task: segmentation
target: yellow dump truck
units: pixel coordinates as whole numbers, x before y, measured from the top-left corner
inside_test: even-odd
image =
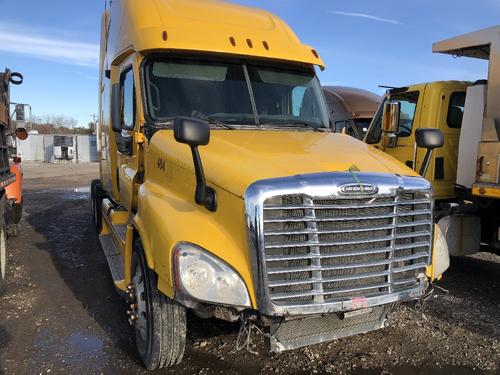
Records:
[[[500,146],[500,108],[497,104],[500,99],[500,25],[438,42],[433,45],[434,52],[489,60],[489,79],[475,82],[459,81],[438,81],[390,89],[382,102],[364,140],[416,170],[420,170],[425,158],[424,153],[415,147],[418,129],[423,127],[439,129],[444,136],[444,146],[433,153],[429,161],[429,168],[424,176],[432,182],[436,200],[435,218],[446,238],[450,255],[462,256],[480,251],[481,244],[494,251],[500,250]],[[395,102],[399,107],[399,121],[397,127],[384,129],[383,123],[384,107]]]
[[[447,250],[441,234],[433,224],[433,195],[429,182],[398,161],[356,139],[329,131],[328,110],[314,69],[324,65],[316,50],[303,44],[280,18],[263,11],[218,1],[185,0],[113,1],[102,17],[99,126],[100,178],[91,184],[92,210],[99,236],[117,290],[129,301],[129,322],[134,325],[138,352],[146,368],[153,369],[174,365],[181,360],[185,348],[187,308],[200,316],[262,326],[269,351],[281,351],[382,328],[395,302],[421,298],[430,281],[439,277],[447,267]]]

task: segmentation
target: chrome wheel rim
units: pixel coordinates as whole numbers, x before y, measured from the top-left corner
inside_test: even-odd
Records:
[[[138,266],[134,277],[132,281],[135,292],[135,313],[137,318],[135,322],[135,328],[138,335],[142,342],[147,342],[147,338],[148,326],[146,298],[145,282],[142,271],[142,267]]]

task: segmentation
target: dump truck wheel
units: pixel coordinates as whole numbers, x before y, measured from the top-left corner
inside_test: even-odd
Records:
[[[173,366],[181,362],[184,353],[186,337],[186,309],[157,290],[157,275],[147,267],[144,255],[140,241],[136,241],[134,248],[133,265],[133,278],[132,282],[135,298],[133,302],[133,322],[135,329],[136,345],[142,361],[147,369],[154,370]]]
[[[102,190],[100,180],[93,180],[91,184],[91,208],[93,220],[96,227],[96,231],[99,236],[102,229],[102,208],[101,206],[103,198]]]
[[[4,291],[6,284],[7,259],[7,255],[6,244],[7,238],[5,221],[3,211],[1,208],[0,219],[0,293]],[[3,203],[4,198],[0,199]],[[2,207],[3,209],[3,204]]]
[[[19,230],[20,224],[13,223],[6,226],[6,231],[7,237],[17,237],[19,233]]]
[[[6,229],[7,238],[14,237],[18,236],[20,229],[20,222],[22,217],[23,207],[23,203],[14,203],[10,202],[5,204],[4,209],[5,209],[4,213]]]

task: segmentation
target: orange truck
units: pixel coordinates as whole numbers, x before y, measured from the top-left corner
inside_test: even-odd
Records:
[[[25,116],[26,108],[29,108],[29,116],[31,119],[31,108],[28,104],[14,103],[9,103],[14,109],[11,119],[15,117],[15,125],[11,120],[11,125],[7,133],[8,139],[8,149],[9,159],[11,160],[10,167],[11,172],[16,175],[16,180],[6,188],[6,198],[5,217],[7,233],[7,237],[12,237],[17,236],[20,222],[23,210],[23,195],[22,191],[23,173],[21,163],[21,158],[18,154],[17,149],[17,140],[25,140],[28,136],[26,129],[26,123]]]
[[[12,103],[10,101],[10,84],[18,85],[22,83],[24,77],[19,73],[13,72],[7,69],[0,74],[0,292],[5,288],[6,278],[7,249],[6,244],[7,234],[16,235],[18,226],[22,213],[22,171],[20,165],[20,160],[17,156],[13,157],[13,162],[10,164],[10,159],[15,153],[16,138],[23,139],[27,139],[27,134],[24,119],[24,105],[17,105],[14,114],[16,118],[15,126],[12,120],[10,108]]]

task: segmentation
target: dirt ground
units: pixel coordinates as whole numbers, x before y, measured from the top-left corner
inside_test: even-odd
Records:
[[[20,237],[9,239],[8,290],[0,299],[0,373],[11,374],[117,374],[144,373],[139,363],[127,318],[125,305],[115,292],[105,259],[94,231],[89,212],[89,182],[98,174],[95,164],[61,165],[25,163],[25,210]],[[289,374],[324,373],[355,374],[439,374],[500,373],[500,257],[485,253],[453,260],[451,268],[437,285],[432,296],[424,303],[404,303],[393,313],[389,328],[308,348],[272,355],[264,354],[262,337],[253,337],[255,355],[247,351],[234,352],[239,325],[211,320],[203,320],[190,315],[188,319],[188,344],[184,361],[177,367],[163,372],[174,374],[284,373]]]

